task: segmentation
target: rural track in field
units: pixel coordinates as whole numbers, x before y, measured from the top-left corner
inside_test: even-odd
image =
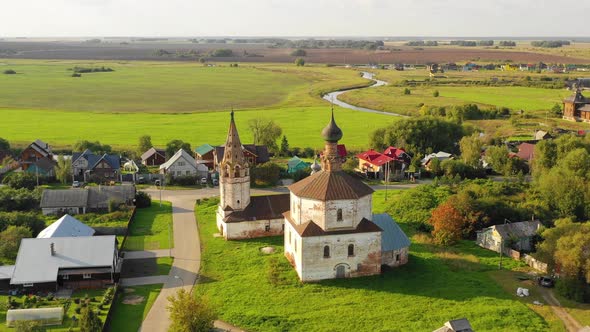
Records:
[[[541,287],[539,288],[543,298],[551,308],[554,312],[562,321],[569,332],[577,332],[582,329],[582,325],[562,307],[559,301],[555,297],[552,290],[545,289]]]

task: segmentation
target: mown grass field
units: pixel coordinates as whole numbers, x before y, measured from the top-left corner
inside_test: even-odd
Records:
[[[114,311],[108,331],[118,332],[119,331],[138,331],[141,324],[147,315],[162,288],[163,284],[156,284],[154,285],[150,285],[129,287],[125,288],[121,294],[114,300]],[[123,301],[127,295],[131,296],[135,295],[143,297],[144,299],[140,304],[124,304]]]
[[[172,220],[172,206],[170,202],[163,201],[161,208],[159,202],[154,201],[150,207],[138,209],[135,216],[135,219],[130,227],[128,236],[124,246],[124,250],[146,250],[167,249],[173,247]]]
[[[498,254],[481,249],[469,241],[449,250],[433,245],[419,235],[413,235],[409,264],[378,276],[352,279],[323,281],[318,283],[300,284],[294,271],[283,256],[282,236],[240,241],[226,241],[212,236],[215,232],[215,199],[198,204],[196,213],[201,233],[203,248],[201,281],[195,290],[199,296],[206,296],[217,306],[220,318],[248,330],[265,331],[325,331],[344,330],[367,331],[428,331],[436,329],[449,319],[468,317],[476,331],[564,331],[558,321],[544,318],[499,285],[490,277],[489,272],[498,270]],[[271,260],[279,261],[278,283],[273,284],[269,276]],[[269,245],[276,247],[276,254],[264,255],[259,249]],[[381,192],[375,199],[376,212],[385,207]],[[517,269],[521,264],[505,260],[507,268]]]
[[[217,146],[225,141],[230,117],[228,112],[195,113],[189,114],[130,114],[66,112],[60,111],[51,112],[35,110],[1,110],[0,136],[12,141],[27,144],[39,137],[56,147],[70,147],[77,141],[81,139],[98,140],[102,143],[117,147],[134,149],[140,136],[146,134],[151,135],[153,144],[162,147],[168,142],[174,139],[180,139],[191,143],[193,148],[205,143]],[[235,117],[241,140],[245,144],[253,142],[253,137],[248,128],[248,120],[259,117],[271,118],[281,126],[289,141],[290,147],[311,147],[320,148],[323,144],[320,134],[322,129],[329,122],[330,110],[328,102],[325,106],[307,107],[295,107],[246,111],[237,111]],[[344,133],[343,143],[350,147],[367,147],[369,142],[369,134],[375,129],[392,123],[399,118],[375,114],[361,113],[346,109],[336,108],[336,120]]]
[[[404,96],[403,87],[385,86],[372,89],[368,89],[351,91],[341,95],[339,99],[355,105],[408,115],[418,115],[422,104],[429,106],[446,107],[471,103],[486,107],[507,107],[514,110],[532,111],[538,113],[552,108],[556,103],[560,104],[563,99],[572,93],[564,89],[548,89],[524,87],[497,87],[463,86],[452,87],[446,86],[418,87],[410,88],[412,94]],[[439,91],[439,97],[433,97],[434,91]]]

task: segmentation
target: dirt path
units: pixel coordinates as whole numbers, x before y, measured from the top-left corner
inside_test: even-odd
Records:
[[[563,308],[560,303],[555,297],[552,290],[550,290],[540,287],[540,291],[543,298],[552,309],[555,313],[563,322],[566,328],[570,332],[577,332],[582,329],[582,325]]]

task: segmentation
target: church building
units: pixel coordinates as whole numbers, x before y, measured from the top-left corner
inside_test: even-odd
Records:
[[[303,282],[327,279],[353,277],[380,274],[382,264],[396,266],[407,263],[409,239],[388,215],[377,215],[382,219],[397,226],[382,228],[372,221],[377,216],[372,214],[372,199],[373,189],[360,180],[348,174],[341,169],[342,160],[337,151],[338,142],[343,136],[342,130],[336,125],[332,112],[331,122],[322,130],[322,136],[325,141],[325,148],[321,158],[321,170],[315,170],[312,175],[290,186],[290,210],[284,213],[285,219],[285,228],[284,241],[285,255],[296,270],[299,277]]]
[[[577,121],[590,122],[590,99],[589,99],[582,95],[580,88],[576,87],[576,92],[571,96],[567,98],[563,102],[563,119],[573,121]]]
[[[223,158],[219,166],[219,172],[220,202],[217,213],[217,228],[226,240],[270,236],[283,234],[284,220],[282,213],[289,209],[289,194],[258,196],[250,197],[250,165],[244,154],[244,150],[235,124],[233,111],[232,110],[229,129],[224,149]]]
[[[338,152],[338,142],[343,136],[341,129],[336,125],[333,113],[330,123],[322,131],[325,147],[321,157],[321,165],[314,161],[311,175],[289,187],[290,194],[250,196],[250,165],[244,154],[232,113],[223,158],[219,168],[220,176],[220,201],[217,212],[217,227],[226,240],[272,236],[284,234],[284,254],[296,270],[301,281],[306,282],[326,279],[356,277],[380,274],[382,265],[397,266],[407,263],[410,240],[389,215],[372,213],[372,199],[373,189],[359,179],[348,174],[341,169],[342,157]]]

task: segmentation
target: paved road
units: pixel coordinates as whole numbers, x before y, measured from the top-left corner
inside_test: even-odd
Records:
[[[169,314],[166,308],[168,303],[167,298],[177,292],[181,287],[190,292],[195,283],[200,266],[200,243],[198,231],[194,214],[194,208],[195,200],[198,198],[194,191],[163,191],[162,198],[172,203],[173,210],[174,248],[174,261],[168,277],[165,282],[162,290],[153,305],[142,325],[140,331],[150,332],[153,331],[162,332],[167,331],[170,324],[169,319]],[[157,196],[156,194],[147,190],[154,198],[159,197],[159,191]],[[157,204],[156,200],[152,204]]]
[[[121,279],[121,286],[127,287],[130,286],[151,285],[156,284],[163,284],[167,282],[169,277],[170,276],[164,275],[162,276],[151,276],[143,277],[129,278],[125,278]]]

